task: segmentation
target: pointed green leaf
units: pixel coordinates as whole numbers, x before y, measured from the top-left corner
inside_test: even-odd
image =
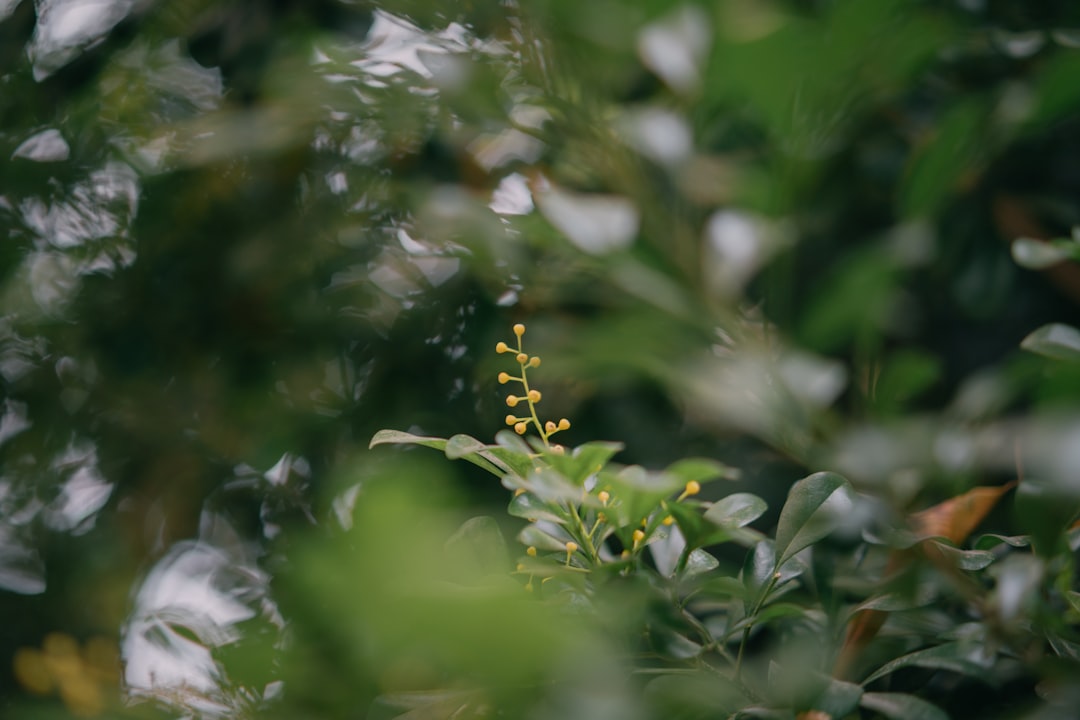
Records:
[[[913,666],[945,670],[984,680],[986,673],[986,663],[979,660],[980,650],[966,643],[952,642],[910,653],[885,664],[863,681],[864,686],[901,668]]]
[[[546,457],[547,462],[575,485],[581,486],[589,476],[599,472],[612,457],[623,448],[622,444],[606,442],[590,442],[575,448],[569,453],[561,455],[547,452]]]
[[[559,524],[563,524],[568,520],[558,509],[543,502],[535,496],[527,492],[514,496],[508,507],[508,514],[530,520],[546,520]]]
[[[565,550],[565,544],[569,536],[565,539],[561,539],[554,536],[533,524],[529,524],[520,531],[517,538],[521,543],[527,546],[533,546],[542,551],[561,552]]]
[[[996,555],[992,552],[984,550],[965,550],[937,541],[929,541],[941,554],[948,558],[960,569],[970,571],[976,571],[986,568],[995,561]]]
[[[1068,325],[1056,323],[1052,323],[1043,326],[1032,332],[1022,340],[1020,347],[1031,352],[1055,359],[1070,361],[1080,361],[1080,330]]]
[[[704,517],[717,525],[733,527],[742,527],[754,521],[766,511],[767,505],[763,499],[750,493],[734,493],[723,498],[715,503],[705,512]]]
[[[717,461],[705,458],[687,458],[675,462],[664,471],[680,479],[682,486],[691,481],[702,483],[718,479],[737,480],[740,475],[738,470]]]
[[[939,708],[915,696],[899,693],[865,693],[859,702],[861,706],[895,720],[949,720],[948,715]]]
[[[842,476],[829,472],[818,472],[794,484],[781,511],[775,538],[775,547],[778,567],[803,549],[829,534],[843,517],[854,505],[849,483]]]
[[[683,573],[683,578],[689,578],[705,574],[715,569],[719,566],[719,561],[714,556],[703,550],[699,549],[694,549],[688,557],[686,565]]]
[[[445,449],[447,441],[441,438],[429,437],[415,435],[408,432],[386,429],[377,432],[373,437],[369,444],[369,448],[382,444],[415,444],[441,450]]]
[[[829,678],[825,687],[818,698],[813,703],[813,709],[823,712],[833,718],[841,718],[846,717],[854,711],[864,693],[863,688],[856,684]]]

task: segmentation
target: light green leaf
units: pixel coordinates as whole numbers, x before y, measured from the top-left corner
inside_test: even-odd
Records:
[[[750,493],[734,493],[723,498],[715,503],[705,512],[704,517],[717,525],[732,527],[742,527],[754,521],[766,511],[767,505],[763,499]]]
[[[719,565],[719,561],[714,556],[703,550],[699,549],[694,549],[687,558],[687,562],[682,577],[689,578],[704,574],[716,569]]]
[[[546,520],[559,524],[567,523],[567,518],[557,510],[557,506],[552,506],[542,501],[530,493],[524,493],[514,496],[508,507],[508,514],[529,520]]]
[[[459,564],[465,573],[482,576],[503,573],[510,568],[510,559],[505,540],[496,520],[489,516],[479,516],[467,520],[446,542],[446,550],[451,560]]]
[[[939,708],[915,696],[899,693],[865,693],[860,702],[861,706],[896,720],[949,720],[948,715]]]
[[[447,441],[441,438],[418,436],[408,432],[386,429],[377,432],[373,437],[369,444],[369,448],[382,444],[415,444],[441,450],[445,449]]]
[[[521,543],[527,546],[533,546],[542,551],[560,552],[565,550],[565,546],[566,540],[557,538],[541,529],[535,525],[529,524],[520,531],[517,538]]]
[[[1068,325],[1056,323],[1051,323],[1038,328],[1023,339],[1020,345],[1025,350],[1058,360],[1080,361],[1080,330]]]
[[[717,461],[705,458],[687,458],[675,462],[664,471],[678,478],[683,485],[691,481],[695,481],[701,483],[719,479],[737,480],[740,475],[740,471]]]
[[[827,535],[835,528],[839,521],[854,505],[848,481],[839,475],[829,472],[818,472],[794,484],[780,515],[775,540],[776,564],[777,568],[801,550]]]
[[[1035,270],[1041,270],[1053,266],[1070,257],[1068,250],[1058,244],[1030,238],[1016,238],[1011,245],[1011,251],[1014,261],[1022,267]]]

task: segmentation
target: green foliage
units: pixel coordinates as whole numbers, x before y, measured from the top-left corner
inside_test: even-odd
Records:
[[[0,614],[11,619],[0,645],[0,703],[4,717],[233,718],[782,718],[792,720],[971,717],[1024,720],[1069,716],[1080,697],[1080,591],[1076,576],[1080,474],[1080,201],[1080,16],[1074,3],[883,0],[619,0],[168,2],[0,0]]]

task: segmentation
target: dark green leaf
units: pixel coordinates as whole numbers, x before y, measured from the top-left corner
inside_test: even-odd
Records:
[[[949,720],[948,715],[939,708],[915,696],[899,693],[865,693],[860,700],[861,706],[895,720]]]
[[[864,686],[901,668],[913,666],[946,670],[979,679],[986,679],[987,661],[981,657],[982,649],[969,643],[951,642],[911,653],[885,664],[863,681]]]
[[[847,480],[835,473],[819,472],[797,482],[792,488],[780,515],[775,540],[777,568],[801,550],[829,534],[843,517],[854,505]]]

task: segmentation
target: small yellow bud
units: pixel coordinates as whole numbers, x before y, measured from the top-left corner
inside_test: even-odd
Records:
[[[518,323],[513,326],[513,331],[517,337],[521,337],[525,332],[525,328],[524,324]]]
[[[529,546],[526,550],[527,555],[531,557],[537,557],[537,548],[534,546]]]
[[[558,424],[558,430],[563,431],[561,430],[566,430],[570,428],[570,423],[568,419],[562,417]]]
[[[505,417],[505,421],[507,425],[513,425],[518,422],[517,416],[509,414]]]
[[[633,532],[632,536],[633,540],[635,546],[645,539],[645,534],[642,530],[638,529]]]
[[[509,374],[505,372],[500,372],[498,375],[498,382],[501,384],[505,384],[509,382],[510,378]]]
[[[527,363],[528,359],[528,355],[525,353],[518,353],[516,357],[517,362],[523,365]]]
[[[524,488],[520,487],[514,490],[513,496],[516,497],[526,493],[528,491]]]
[[[528,365],[531,367],[539,367],[541,363],[541,359],[537,356],[534,356],[530,358]]]
[[[534,587],[531,577],[530,579],[526,586],[525,585],[525,590],[530,593],[534,592]]]
[[[621,553],[620,557],[623,559],[627,559],[629,558],[631,554],[629,550],[623,550]]]
[[[557,444],[553,444],[550,449],[554,454],[561,455],[565,455],[565,448],[561,445]]]
[[[527,422],[519,422],[514,425],[514,429],[517,434],[522,435],[526,432],[527,426]]]
[[[500,353],[505,353],[511,351],[505,342],[499,341],[496,346],[496,352],[502,354]]]
[[[674,519],[672,516],[668,515],[662,521],[663,525],[668,526],[672,525],[674,523]]]
[[[506,398],[506,405],[512,408],[516,406],[519,402],[519,398],[511,395]]]
[[[565,546],[567,553],[571,554],[577,551],[579,546],[573,541],[567,541]]]
[[[610,493],[605,490],[598,493],[598,498],[605,507],[610,499]]]
[[[686,485],[684,493],[686,495],[695,495],[699,493],[701,489],[700,483],[696,481],[690,480]]]
[[[516,568],[517,572],[522,572],[525,570],[526,566],[522,563],[517,563]]]
[[[557,429],[555,423],[551,421],[547,421],[545,424],[545,432],[549,434],[554,433]]]
[[[528,399],[533,403],[539,403],[542,397],[540,391],[533,389],[528,392]]]

